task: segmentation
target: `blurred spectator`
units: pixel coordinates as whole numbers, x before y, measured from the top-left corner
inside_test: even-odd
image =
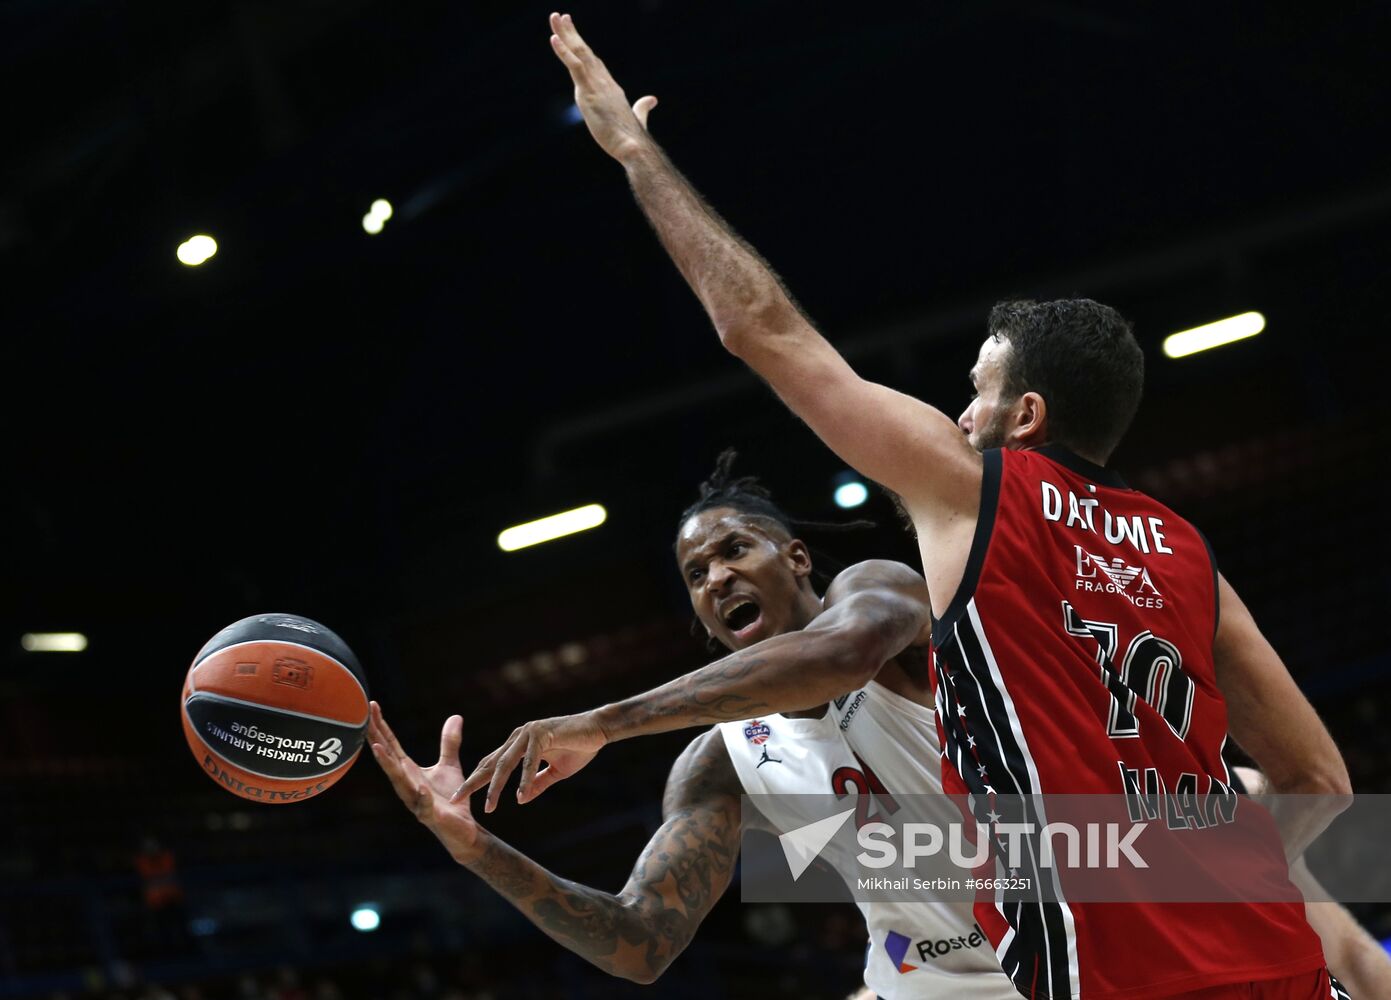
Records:
[[[172,955],[186,954],[189,949],[188,921],[183,889],[178,880],[176,860],[173,851],[151,836],[145,836],[134,859],[134,867],[140,878],[146,940],[154,952]]]
[[[183,901],[183,891],[177,879],[176,861],[173,852],[153,837],[147,836],[142,840],[141,847],[134,860],[135,869],[142,879],[142,892],[146,908],[150,911],[159,911],[180,905]]]
[[[308,1000],[308,994],[301,986],[298,974],[292,967],[284,966],[277,971],[275,984],[269,990],[269,1000]]]

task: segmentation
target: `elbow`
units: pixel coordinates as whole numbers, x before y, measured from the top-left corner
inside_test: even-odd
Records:
[[[727,352],[737,358],[742,359],[746,343],[740,327],[727,324],[716,324],[716,331],[721,344]]]
[[[849,690],[860,689],[876,678],[885,661],[883,657],[876,654],[868,654],[862,653],[855,657],[845,666],[844,677],[850,684]]]
[[[1320,766],[1312,770],[1306,779],[1306,787],[1300,790],[1306,793],[1337,797],[1350,797],[1353,793],[1349,775],[1341,755],[1335,750],[1329,759],[1320,762]]]
[[[832,638],[825,656],[822,660],[830,669],[829,687],[834,688],[836,696],[862,687],[875,678],[888,658],[876,638],[856,630],[848,630],[841,634],[832,633]]]
[[[1348,773],[1342,763],[1341,759],[1338,760],[1339,765],[1335,773],[1329,775],[1325,780],[1326,790],[1322,794],[1341,797],[1349,797],[1353,795],[1353,790]]]
[[[779,295],[752,295],[731,304],[725,308],[711,311],[712,320],[721,344],[729,353],[746,362],[761,349],[769,346],[769,341],[778,331],[787,329],[789,316],[797,314],[785,296]]]
[[[741,360],[746,360],[752,349],[754,339],[753,330],[746,316],[716,321],[715,328],[721,344],[728,353]]]
[[[885,665],[901,653],[923,629],[924,621],[905,606],[854,594],[842,605],[847,613],[836,626],[826,631],[821,653],[822,661],[836,673],[837,695],[862,687],[876,678]]]
[[[1271,780],[1270,791],[1279,794],[1317,795],[1331,798],[1352,796],[1353,792],[1349,776],[1341,756],[1335,752],[1331,758],[1308,763],[1296,774],[1279,782]]]

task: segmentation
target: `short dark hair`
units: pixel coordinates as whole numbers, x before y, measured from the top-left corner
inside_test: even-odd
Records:
[[[1047,402],[1050,440],[1104,462],[1120,442],[1138,409],[1144,382],[1144,356],[1129,324],[1115,309],[1089,299],[1066,299],[1046,302],[1027,300],[1003,301],[992,308],[987,322],[990,336],[1008,341],[1013,349],[1006,373],[1006,391],[1012,399],[1032,390]]]

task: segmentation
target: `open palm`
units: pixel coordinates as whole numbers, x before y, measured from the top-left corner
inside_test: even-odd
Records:
[[[385,720],[378,703],[371,702],[367,736],[374,756],[387,775],[401,800],[440,841],[458,862],[465,863],[475,859],[481,851],[478,825],[474,819],[467,798],[452,803],[450,797],[464,779],[458,758],[462,732],[462,718],[456,714],[445,721],[441,734],[439,762],[423,769],[405,753]]]

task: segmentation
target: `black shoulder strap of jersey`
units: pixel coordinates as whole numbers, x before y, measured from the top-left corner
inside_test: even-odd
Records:
[[[992,534],[999,501],[1003,460],[1000,448],[983,452],[984,463],[979,513],[964,573],[955,595],[940,620],[932,618],[932,639],[934,647],[940,647],[963,613],[974,594]]]

